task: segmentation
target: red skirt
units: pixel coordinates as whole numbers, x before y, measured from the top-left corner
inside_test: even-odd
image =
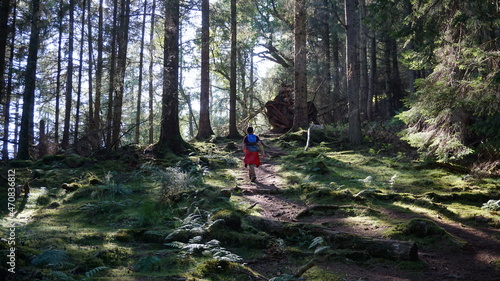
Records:
[[[256,167],[260,166],[260,160],[259,153],[258,151],[254,152],[251,152],[247,150],[248,151],[245,151],[244,163],[245,165],[252,164],[258,166]]]

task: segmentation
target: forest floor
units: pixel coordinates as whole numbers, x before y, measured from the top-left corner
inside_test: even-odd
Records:
[[[500,280],[500,271],[494,269],[495,261],[500,260],[500,243],[498,230],[486,227],[473,227],[447,219],[437,214],[430,214],[426,210],[419,213],[413,213],[392,210],[384,212],[385,216],[402,221],[408,221],[414,218],[430,219],[446,231],[467,244],[459,249],[452,245],[441,247],[427,247],[420,249],[418,257],[421,262],[418,269],[410,268],[405,268],[404,264],[386,260],[374,261],[360,265],[347,259],[342,261],[318,261],[315,266],[320,267],[321,271],[332,272],[336,276],[342,276],[342,280],[423,280],[429,281],[442,280]],[[262,164],[257,170],[258,179],[255,183],[248,181],[247,168],[240,168],[238,178],[238,187],[243,190],[243,197],[254,206],[258,207],[262,216],[268,219],[286,222],[314,224],[323,226],[334,231],[343,232],[374,238],[386,238],[385,227],[374,226],[372,222],[360,220],[353,223],[344,223],[345,218],[341,217],[320,215],[297,219],[297,215],[308,208],[308,204],[299,199],[294,200],[282,195],[287,186],[287,182],[280,173],[279,164],[273,159],[278,158],[286,154],[281,148],[272,145],[267,147],[266,153],[269,157],[262,159]],[[266,276],[279,275],[287,263],[287,257],[281,259],[265,260],[255,263],[252,268]],[[322,277],[315,279],[314,273],[307,279],[308,274],[304,275],[307,280],[329,280]],[[293,268],[294,265],[287,265]]]
[[[500,281],[500,214],[481,207],[490,199],[497,199],[500,195],[500,179],[490,177],[477,177],[413,159],[387,146],[367,146],[354,149],[337,142],[324,142],[324,135],[304,152],[303,135],[286,137],[263,136],[267,156],[257,170],[257,182],[250,182],[242,162],[243,154],[240,147],[229,140],[217,140],[213,143],[192,143],[196,148],[190,156],[155,158],[142,147],[125,146],[113,155],[97,154],[91,157],[84,157],[73,154],[49,155],[37,161],[11,161],[8,165],[0,166],[0,184],[7,184],[9,171],[16,171],[15,181],[19,185],[29,182],[31,189],[29,194],[16,197],[14,215],[5,212],[10,195],[0,189],[0,209],[3,215],[0,221],[0,280],[31,281],[111,280],[128,281],[230,281],[253,280],[292,281],[300,280],[321,281],[451,280]],[[9,235],[16,241],[15,274],[8,272]],[[418,259],[408,257],[408,245],[418,246]],[[371,243],[384,245],[374,251]],[[13,222],[16,226],[15,233],[9,230]]]

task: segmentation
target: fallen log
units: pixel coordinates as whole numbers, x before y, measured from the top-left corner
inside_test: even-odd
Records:
[[[368,210],[369,208],[370,207],[351,205],[313,205],[299,212],[295,217],[296,220],[303,218],[303,217],[311,215],[316,212],[322,212],[327,213],[331,211],[339,210],[344,209],[357,209]]]
[[[361,236],[356,234],[344,232],[334,231],[330,229],[306,223],[280,222],[265,218],[253,216],[247,216],[246,219],[251,225],[260,230],[280,238],[287,238],[294,236],[303,235],[304,231],[315,236],[321,236],[335,249],[347,249],[365,252],[371,256],[394,260],[418,260],[418,248],[415,242]]]
[[[368,237],[360,236],[355,234],[343,232],[334,231],[327,229],[322,229],[317,231],[317,233],[324,237],[326,240],[335,245],[342,248],[363,251],[367,252],[370,256],[396,260],[409,260],[413,261],[418,260],[418,247],[414,242]]]

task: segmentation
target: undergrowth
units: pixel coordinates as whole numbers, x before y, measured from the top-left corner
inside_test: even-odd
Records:
[[[236,166],[241,165],[240,155],[229,147],[222,149],[220,144],[195,144],[204,152],[181,159],[161,160],[145,160],[132,168],[125,163],[109,160],[78,159],[82,166],[70,169],[64,156],[48,157],[29,170],[38,169],[39,179],[32,182],[33,193],[41,196],[25,203],[16,238],[20,242],[17,262],[24,268],[16,277],[16,281],[32,280],[32,275],[41,280],[131,280],[165,278],[175,280],[241,280],[250,279],[293,280],[294,271],[312,258],[324,255],[337,262],[359,258],[366,266],[370,261],[366,255],[344,249],[304,226],[299,229],[292,224],[273,232],[276,222],[253,217],[259,209],[245,199],[246,192],[231,190],[242,183]],[[281,138],[272,144],[286,147],[285,155],[273,157],[285,182],[276,182],[284,198],[304,201],[310,206],[338,206],[312,211],[303,217],[307,220],[313,218],[337,218],[345,226],[367,225],[382,236],[417,241],[429,249],[445,241],[460,248],[462,242],[429,221],[403,219],[385,214],[402,214],[406,217],[441,217],[467,226],[499,227],[499,179],[464,174],[425,162],[409,160],[408,153],[391,153],[391,144],[351,150],[333,137],[343,137],[342,130],[327,129],[324,134],[333,134],[324,141],[317,137],[304,152],[304,131]],[[342,276],[326,266],[318,264],[302,275],[308,280],[342,280]],[[19,170],[19,182],[33,178],[33,172]],[[393,263],[401,268],[422,268],[422,263]],[[7,274],[5,256],[0,258],[2,274]],[[259,273],[252,264],[244,264],[250,260],[263,265]],[[374,142],[379,136],[374,127],[370,137]],[[75,191],[60,188],[65,183],[74,186]],[[1,242],[1,249],[6,251],[8,244]],[[15,208],[23,205],[20,197]],[[284,274],[276,276],[277,270]]]

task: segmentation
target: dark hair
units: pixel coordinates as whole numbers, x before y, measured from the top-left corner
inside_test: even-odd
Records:
[[[254,127],[248,127],[247,130],[248,135],[249,134],[253,134],[254,129],[252,128]]]

